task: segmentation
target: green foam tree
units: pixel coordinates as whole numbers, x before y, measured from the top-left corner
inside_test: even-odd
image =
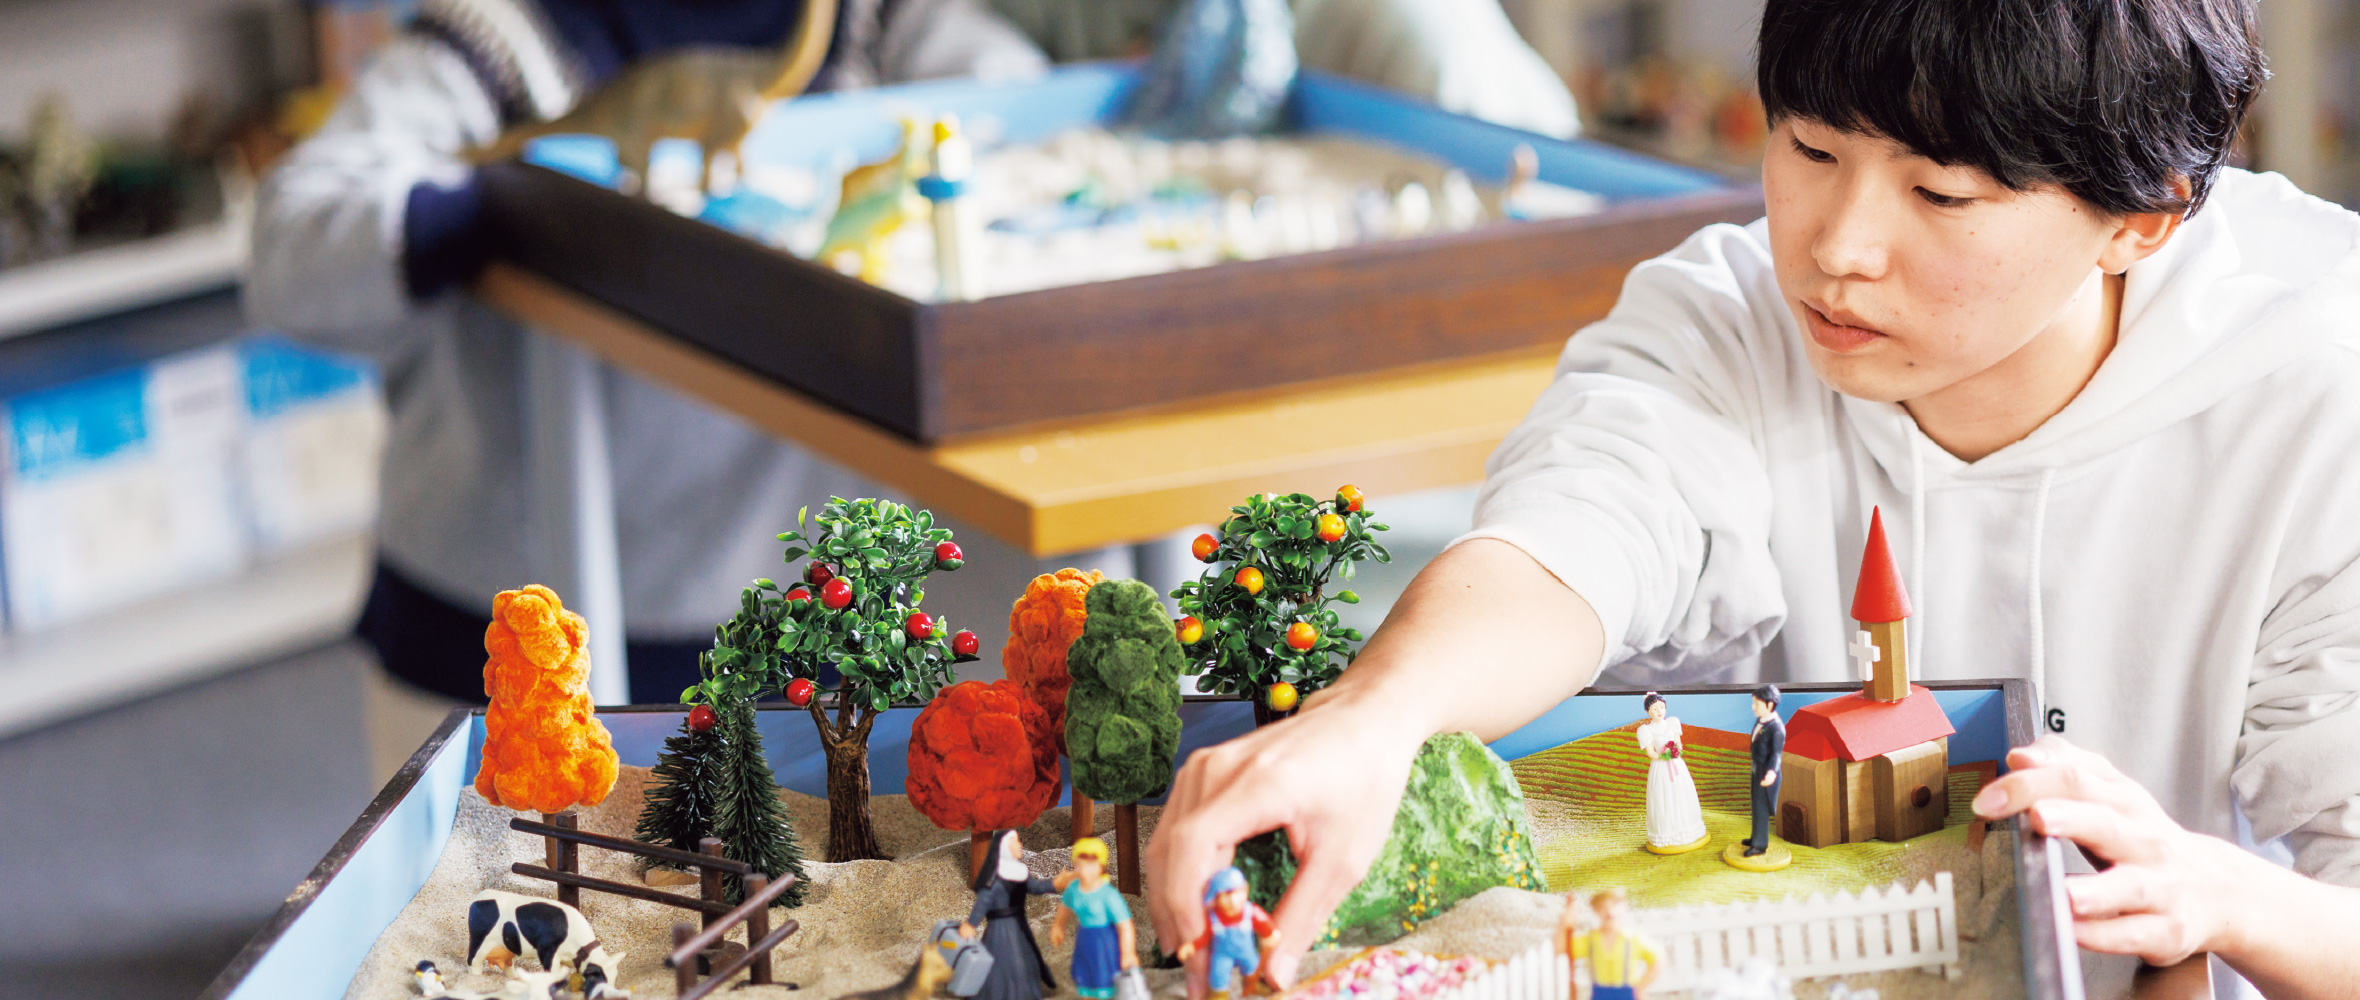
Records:
[[[1110,580],[1093,586],[1085,599],[1086,619],[1082,633],[1067,650],[1067,667],[1073,683],[1067,694],[1065,736],[1076,790],[1089,798],[1117,802],[1117,877],[1123,892],[1138,891],[1137,801],[1163,793],[1170,786],[1181,733],[1179,679],[1187,661],[1154,588],[1136,580]]]

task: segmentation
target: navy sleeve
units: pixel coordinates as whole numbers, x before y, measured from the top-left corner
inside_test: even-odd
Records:
[[[403,274],[407,291],[414,300],[426,300],[455,284],[472,279],[488,259],[490,241],[484,219],[480,186],[472,173],[457,187],[445,187],[429,182],[419,182],[408,192],[404,216]]]

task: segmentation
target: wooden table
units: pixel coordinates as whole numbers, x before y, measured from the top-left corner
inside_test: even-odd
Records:
[[[1488,453],[1525,414],[1551,376],[1555,351],[1530,351],[1260,392],[1224,400],[954,440],[933,446],[914,443],[692,346],[546,279],[509,265],[494,264],[477,287],[479,296],[519,322],[579,346],[609,364],[693,396],[1040,557],[1138,541],[1218,519],[1245,495],[1266,490],[1324,496],[1347,482],[1378,495],[1479,481]]]
[[[595,365],[601,361],[696,398],[910,496],[913,500],[1041,557],[1151,539],[1191,525],[1220,521],[1228,507],[1255,491],[1303,492],[1322,497],[1347,482],[1379,495],[1480,481],[1486,457],[1551,379],[1555,350],[1528,351],[1295,386],[1186,405],[927,444],[912,442],[708,352],[513,264],[493,263],[475,288],[482,300],[541,335],[526,344],[527,473],[537,507],[542,581],[560,591],[589,622],[594,701],[605,706],[629,702],[611,467]]]

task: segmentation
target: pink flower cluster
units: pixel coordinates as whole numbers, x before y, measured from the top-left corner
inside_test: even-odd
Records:
[[[1294,991],[1293,1000],[1426,1000],[1457,989],[1492,964],[1485,959],[1462,956],[1454,957],[1378,948],[1356,957]]]

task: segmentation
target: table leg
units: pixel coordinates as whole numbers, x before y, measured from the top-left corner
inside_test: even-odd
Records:
[[[589,682],[595,704],[616,705],[629,703],[629,669],[626,657],[612,468],[599,363],[583,349],[534,331],[525,339],[526,445],[529,478],[541,551],[547,556],[547,568],[537,571],[542,580],[587,621],[592,669]]]

